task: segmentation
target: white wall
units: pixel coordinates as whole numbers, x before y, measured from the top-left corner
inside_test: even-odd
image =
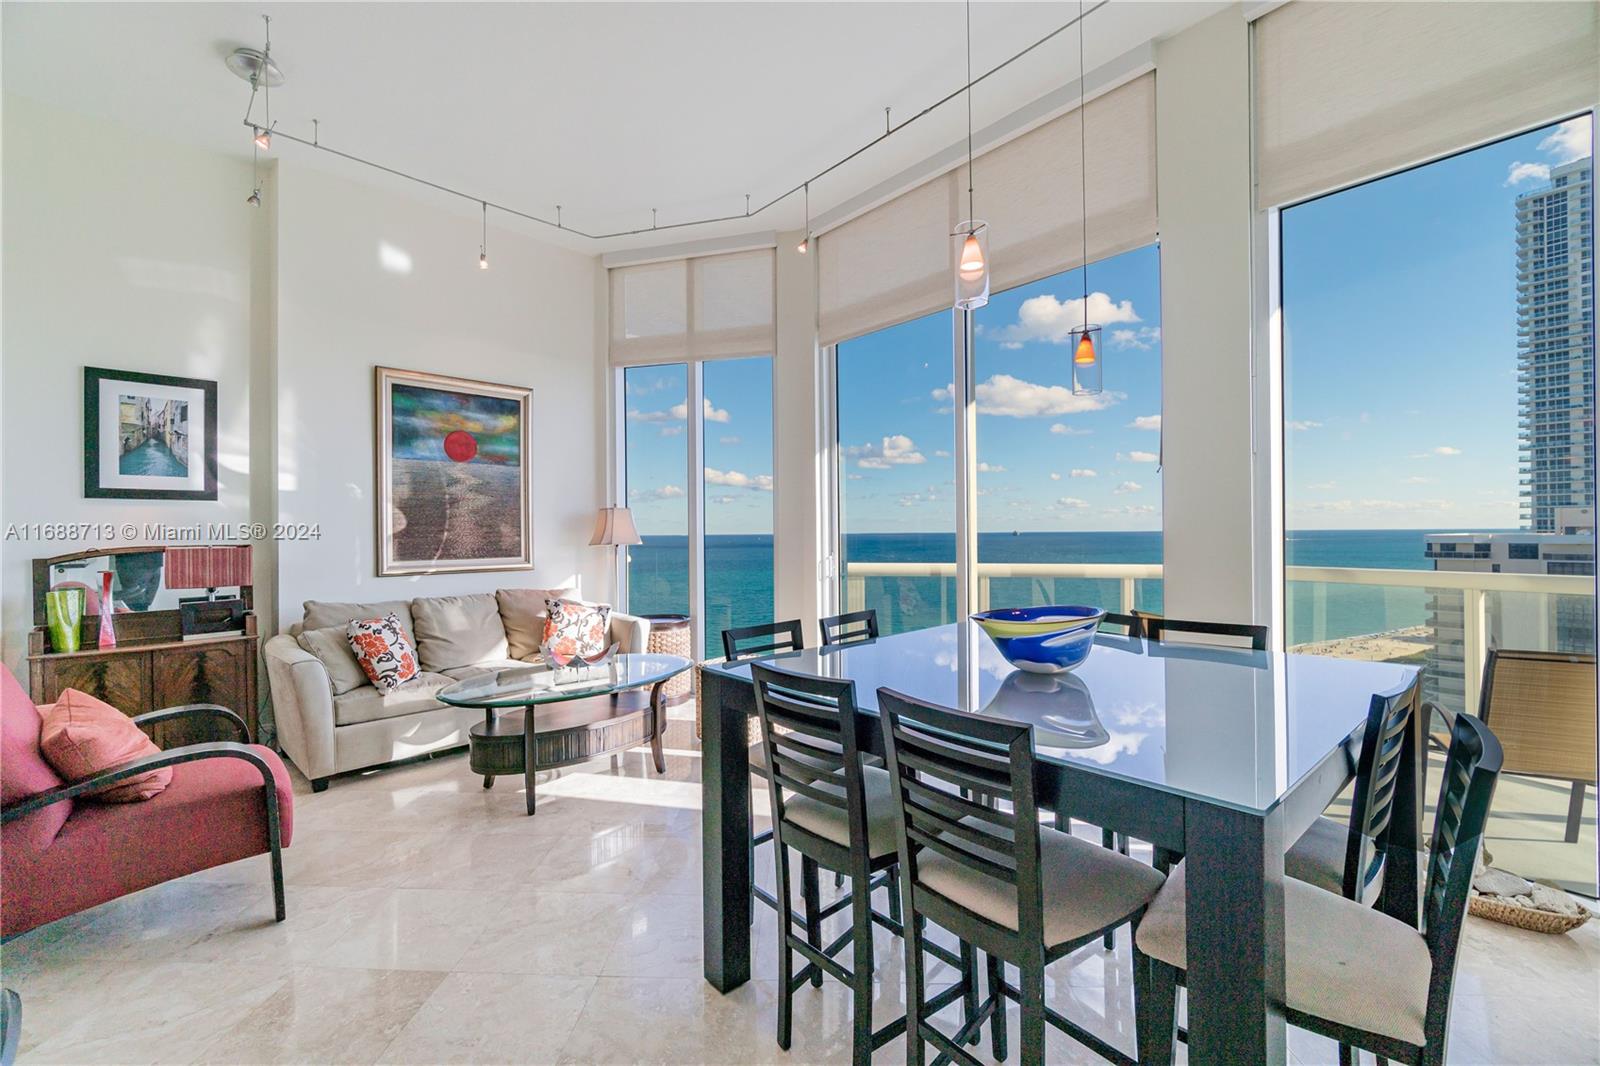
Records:
[[[279,545],[279,617],[284,625],[298,620],[303,599],[384,599],[487,590],[514,585],[554,586],[580,580],[591,595],[608,593],[607,554],[586,544],[604,494],[603,419],[595,372],[595,260],[490,227],[490,270],[478,270],[479,219],[476,212],[452,210],[308,169],[289,159],[280,164],[277,187],[277,495],[280,520],[320,524],[321,540]],[[373,375],[376,364],[533,387],[533,571],[377,578],[375,560]]]
[[[3,101],[5,148],[0,213],[4,239],[0,429],[4,458],[0,510],[7,523],[243,522],[251,518],[250,378],[251,213],[244,203],[249,177],[248,163],[139,136],[123,128],[6,94]],[[86,365],[218,380],[219,498],[217,502],[90,500],[83,497],[82,375]],[[71,542],[7,539],[0,543],[0,583],[4,661],[21,675],[31,612],[29,560],[108,542],[96,536]]]

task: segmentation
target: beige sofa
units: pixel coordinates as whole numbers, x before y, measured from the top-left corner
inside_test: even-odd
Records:
[[[545,599],[574,596],[571,589],[505,589],[490,593],[371,603],[306,601],[302,621],[268,641],[264,650],[279,744],[293,763],[311,780],[316,791],[325,789],[331,776],[467,744],[467,728],[484,717],[482,710],[448,707],[434,697],[448,684],[492,670],[537,661],[547,612]],[[421,675],[387,695],[368,683],[344,639],[345,626],[353,619],[385,616],[395,612],[417,651]],[[646,651],[649,622],[613,611],[610,620],[610,637],[624,653]]]

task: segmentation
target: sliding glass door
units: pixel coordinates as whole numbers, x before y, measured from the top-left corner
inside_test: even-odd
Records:
[[[627,550],[627,610],[634,614],[691,614],[688,523],[687,364],[679,363],[659,366],[629,367],[621,373],[626,404],[625,449],[626,497],[642,542]]]
[[[705,401],[702,408],[705,592],[703,631],[709,653],[719,653],[721,630],[774,620],[772,360],[768,357],[712,361],[702,364]]]

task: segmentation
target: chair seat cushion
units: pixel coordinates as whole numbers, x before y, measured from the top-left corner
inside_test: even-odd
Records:
[[[1420,1046],[1425,1042],[1424,1025],[1432,959],[1421,933],[1376,910],[1291,878],[1285,880],[1285,991],[1287,1005],[1298,1012]],[[1186,967],[1185,863],[1179,863],[1151,904],[1137,930],[1137,946],[1147,955],[1181,969]]]
[[[1285,872],[1288,876],[1335,894],[1342,894],[1347,843],[1349,836],[1349,827],[1326,817],[1319,817],[1285,855]]]
[[[1165,876],[1153,868],[1127,856],[1046,827],[1040,829],[1045,944],[1050,947],[1077,940],[1116,925],[1144,907],[1161,887]],[[996,924],[1016,931],[1018,925],[1015,887],[926,848],[917,856],[917,875],[921,885]]]
[[[875,859],[894,853],[897,847],[894,822],[892,783],[886,770],[872,766],[863,766],[864,799],[866,811],[869,856]],[[850,845],[848,820],[844,811],[809,797],[790,794],[786,799],[784,810],[787,821],[846,848]],[[843,790],[829,785],[817,784],[817,789],[842,795]]]
[[[263,778],[260,769],[240,758],[215,757],[175,765],[171,782],[165,790],[142,804],[80,804],[49,848],[32,854],[7,846],[0,852],[5,882],[3,932],[8,936],[149,886],[270,850],[262,794]],[[263,746],[250,746],[271,767],[279,804],[281,844],[288,847],[293,835],[293,800],[291,779],[277,755]],[[12,842],[8,825],[5,844]]]
[[[383,692],[370,684],[333,698],[335,725],[342,726],[399,717],[435,709],[441,706],[436,697],[441,689],[455,683],[456,679],[445,675],[424,672],[389,692]]]

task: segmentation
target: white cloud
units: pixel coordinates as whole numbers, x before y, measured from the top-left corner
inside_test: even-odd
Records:
[[[1336,487],[1336,483],[1332,481],[1309,483],[1306,487],[1311,490],[1317,490],[1322,491],[1331,490]]]
[[[1550,174],[1550,166],[1545,163],[1515,161],[1509,165],[1507,178],[1504,183],[1508,187],[1528,181],[1548,182]]]
[[[1056,505],[1063,508],[1077,510],[1085,509],[1089,507],[1089,503],[1081,498],[1071,497],[1061,497],[1056,501]]]
[[[1050,433],[1055,435],[1074,436],[1089,435],[1092,431],[1070,426],[1062,423],[1051,424]]]
[[[1160,431],[1162,423],[1162,417],[1159,413],[1154,415],[1138,416],[1131,422],[1126,424],[1125,428],[1146,431]]]
[[[704,470],[704,478],[707,483],[728,487],[753,489],[770,492],[773,488],[773,478],[768,474],[749,475],[736,471],[723,471],[708,467]]]
[[[1136,482],[1132,481],[1123,481],[1113,490],[1113,494],[1120,495],[1135,493],[1142,490],[1143,486]]]
[[[1123,398],[1122,394],[1109,392],[1089,395],[1077,395],[1068,386],[1035,384],[1006,374],[996,374],[975,387],[978,414],[1019,418],[1060,416],[1102,410]],[[936,400],[947,401],[951,399],[951,388],[935,389],[932,394]]]
[[[866,469],[884,469],[898,465],[915,465],[925,463],[925,457],[917,450],[912,439],[903,434],[885,435],[880,443],[857,446],[846,449],[847,454],[856,458],[858,467]]]
[[[1123,329],[1113,330],[1110,335],[1111,344],[1115,347],[1148,350],[1161,340],[1161,328],[1157,326],[1146,326],[1135,329]]]
[[[659,435],[663,437],[672,437],[682,435],[685,431],[685,426],[681,424],[677,425],[662,425],[659,430]]]
[[[711,497],[711,502],[715,504],[724,505],[730,504],[735,502],[737,497],[726,495]]]
[[[1558,165],[1586,157],[1592,154],[1592,142],[1591,119],[1587,117],[1569,119],[1561,124],[1553,132],[1540,142],[1539,149],[1554,156]]]
[[[849,473],[846,476],[846,480],[857,481],[865,479],[865,475],[854,473]]]
[[[1129,504],[1117,507],[1103,508],[1100,513],[1105,516],[1118,517],[1142,517],[1156,514],[1156,509],[1153,505],[1143,504]]]
[[[1433,483],[1436,479],[1423,476],[1411,476],[1403,479],[1404,483],[1411,484],[1426,484]]]
[[[1298,431],[1306,431],[1322,427],[1323,423],[1319,421],[1309,420],[1292,420],[1286,423],[1291,430]]]
[[[1056,472],[1051,472],[1049,475],[1050,479],[1054,481],[1058,481],[1061,480],[1061,475]]]
[[[687,402],[680,402],[663,411],[649,411],[629,410],[628,417],[632,420],[646,422],[685,421],[688,409]],[[710,398],[704,398],[703,402],[704,420],[710,422],[725,423],[731,421],[731,416],[727,410],[715,408]]]
[[[1453,509],[1452,501],[1441,499],[1394,500],[1378,498],[1367,498],[1358,500],[1348,499],[1309,502],[1295,505],[1294,510],[1323,513],[1348,513],[1355,512],[1378,513],[1413,513],[1427,511],[1447,511]]]
[[[933,453],[936,458],[950,458],[951,454],[949,451],[941,449]]]
[[[1006,468],[1002,465],[992,464],[980,461],[977,468],[979,473],[995,473],[1006,472]]]
[[[1098,476],[1097,471],[1087,468],[1075,468],[1070,471],[1070,477],[1075,478],[1094,478]]]
[[[738,436],[734,435],[724,436],[719,438],[719,443],[723,445],[730,446],[738,445],[742,443],[742,439]]]
[[[684,497],[685,493],[682,487],[669,484],[653,489],[634,489],[629,492],[630,498],[641,500],[664,500]]]
[[[1048,293],[1024,300],[1018,311],[1018,321],[990,334],[1007,347],[1019,347],[1027,341],[1043,341],[1060,344],[1068,342],[1071,330],[1085,322],[1085,301],[1081,298],[1070,298],[1064,301]],[[1108,325],[1141,321],[1130,299],[1116,303],[1107,293],[1097,291],[1089,294],[1087,300],[1087,319],[1091,324]]]
[[[1120,452],[1116,453],[1116,459],[1119,461],[1145,463],[1155,463],[1159,461],[1158,453],[1140,450],[1134,450],[1126,453]]]
[[[1450,457],[1462,455],[1462,450],[1454,446],[1440,445],[1420,453],[1414,453],[1408,457],[1415,459],[1426,459],[1434,457]]]

